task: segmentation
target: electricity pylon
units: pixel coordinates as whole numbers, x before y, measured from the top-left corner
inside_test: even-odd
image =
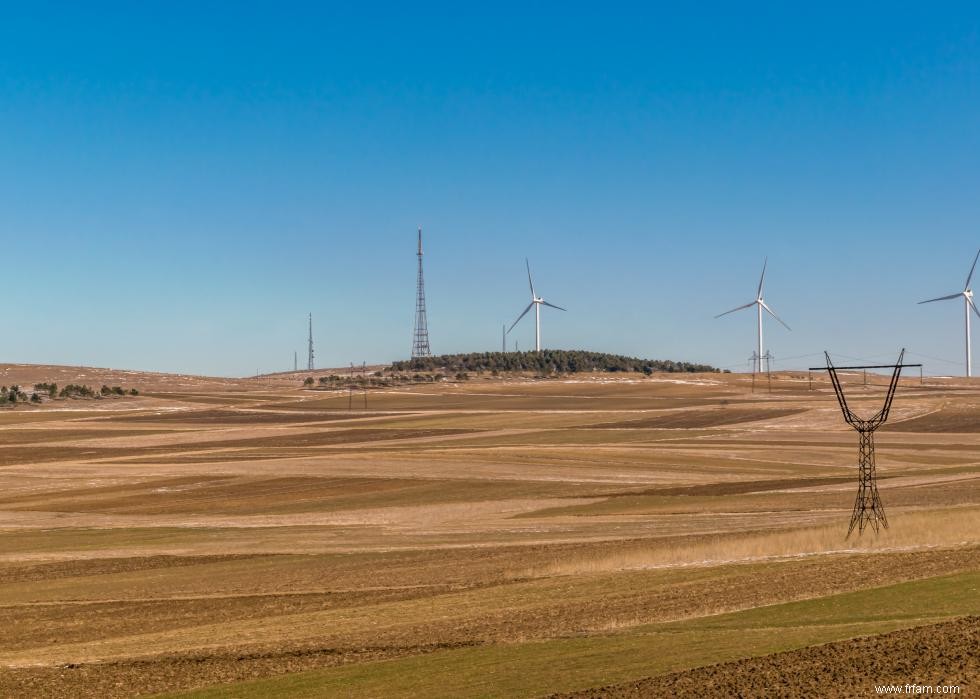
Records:
[[[906,367],[921,367],[921,364],[902,364],[905,351],[903,347],[896,364],[890,365],[835,367],[830,358],[829,353],[825,352],[826,367],[815,367],[810,370],[828,370],[845,422],[853,427],[859,434],[858,479],[858,490],[846,539],[849,538],[856,526],[860,536],[869,524],[877,534],[879,527],[888,528],[888,522],[879,495],[876,482],[876,473],[874,432],[887,420],[902,369]],[[848,405],[837,372],[839,370],[856,370],[859,369],[893,369],[883,408],[868,419],[862,419],[855,414]]]

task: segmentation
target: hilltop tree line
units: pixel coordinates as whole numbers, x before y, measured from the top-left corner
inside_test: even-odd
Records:
[[[49,399],[62,398],[96,398],[128,395],[133,396],[139,395],[139,391],[134,388],[127,390],[122,387],[104,385],[98,390],[86,385],[78,384],[68,384],[60,389],[56,383],[43,382],[34,384],[34,391],[29,398],[32,403],[42,403],[42,394],[46,394]],[[7,401],[13,404],[19,400],[28,401],[27,395],[16,386],[12,386],[9,390],[5,387],[0,388],[0,402]]]
[[[447,377],[441,373],[431,374],[399,374],[376,371],[372,374],[342,375],[333,374],[326,376],[321,376],[318,380],[319,386],[326,389],[373,388],[383,388],[409,384],[440,382]],[[313,388],[317,382],[311,377],[307,377],[303,383],[304,387]],[[458,380],[465,380],[470,377],[463,372],[458,372],[455,377]]]
[[[394,362],[390,369],[397,372],[414,371],[441,372],[452,374],[463,372],[532,372],[541,374],[592,372],[638,372],[648,375],[658,372],[719,372],[717,368],[708,365],[666,360],[652,360],[595,352],[559,350],[543,350],[539,352],[491,352],[445,355]]]

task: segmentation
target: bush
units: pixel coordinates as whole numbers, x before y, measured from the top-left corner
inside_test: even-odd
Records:
[[[304,380],[303,385],[306,386],[313,386],[314,384],[314,380],[312,377],[308,377]]]

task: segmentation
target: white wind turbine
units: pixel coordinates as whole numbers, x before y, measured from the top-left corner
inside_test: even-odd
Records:
[[[540,353],[541,349],[540,314],[540,308],[542,305],[554,308],[565,312],[567,309],[552,304],[539,297],[535,294],[528,261],[526,257],[526,264],[531,295],[531,302],[514,322],[507,331],[508,334],[526,314],[534,307],[536,324],[535,331],[535,351]]]
[[[780,319],[766,303],[763,298],[763,288],[764,280],[767,264],[767,257],[764,264],[757,291],[757,296],[755,300],[751,302],[717,315],[716,318],[744,309],[757,305],[758,317],[758,338],[757,352],[755,358],[757,371],[762,372],[763,348],[763,309],[784,326],[787,330],[791,330],[787,324]]]
[[[965,328],[966,377],[972,376],[971,341],[971,321],[970,312],[971,308],[980,318],[980,311],[973,300],[973,293],[970,287],[971,280],[977,264],[977,260],[980,259],[980,250],[978,250],[969,274],[963,291],[949,295],[920,302],[922,304],[938,301],[955,299],[962,296],[964,300]]]

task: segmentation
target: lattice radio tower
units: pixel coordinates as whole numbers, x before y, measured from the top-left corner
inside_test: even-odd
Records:
[[[877,534],[879,527],[887,528],[888,524],[878,492],[876,481],[874,432],[887,420],[903,367],[921,367],[921,364],[902,364],[905,351],[903,347],[896,364],[892,365],[879,365],[836,367],[832,364],[829,354],[825,351],[826,367],[815,367],[810,370],[828,370],[845,422],[853,427],[859,435],[858,480],[858,490],[847,535],[848,538],[855,528],[862,534],[869,524]],[[884,405],[880,411],[868,419],[860,419],[848,406],[837,372],[839,370],[857,370],[859,369],[892,369],[892,375],[887,391]]]
[[[309,317],[308,349],[308,363],[307,370],[314,371],[314,347],[312,331],[312,315],[310,312]]]
[[[425,297],[424,290],[423,266],[422,231],[421,226],[418,230],[418,248],[417,252],[418,264],[416,307],[412,350],[411,357],[414,358],[431,356],[427,324]]]

